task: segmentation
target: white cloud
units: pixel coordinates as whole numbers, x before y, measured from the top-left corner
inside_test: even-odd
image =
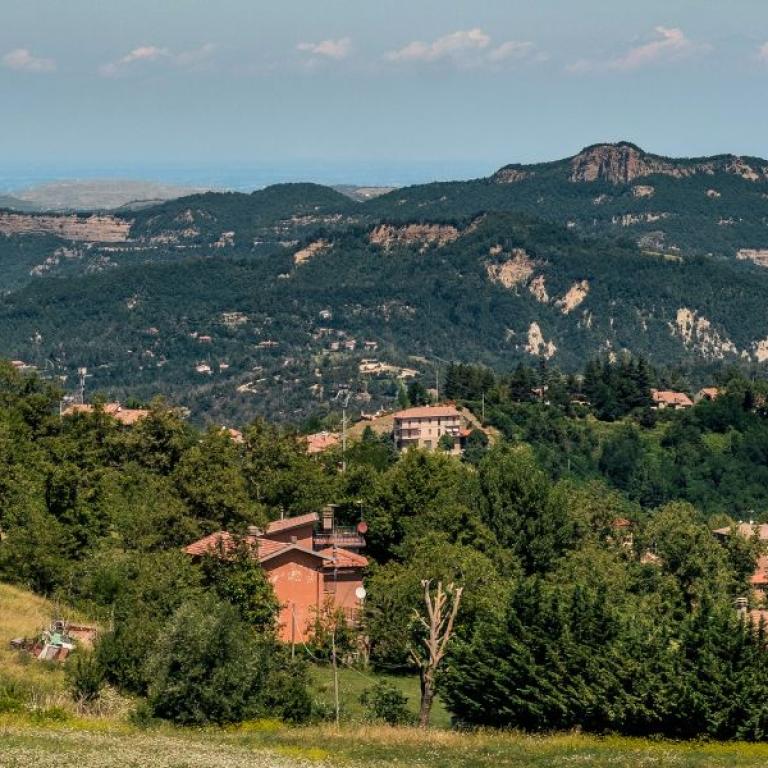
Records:
[[[174,54],[169,48],[151,45],[139,46],[117,60],[104,64],[99,71],[104,77],[115,77],[127,72],[137,65],[164,62],[182,68],[195,68],[209,59],[216,49],[212,43],[207,43],[199,48]]]
[[[399,49],[388,52],[385,57],[391,61],[421,61],[430,62],[435,61],[471,50],[485,49],[490,45],[491,39],[481,28],[476,28],[468,30],[460,30],[441,37],[430,43],[419,41],[414,41]]]
[[[533,53],[535,47],[533,43],[529,42],[508,41],[503,43],[489,52],[487,57],[489,61],[495,62],[499,62],[511,59],[521,59],[526,58]]]
[[[757,56],[758,60],[768,63],[768,41],[759,48]]]
[[[346,37],[335,40],[331,39],[324,40],[316,43],[308,42],[302,42],[297,45],[297,50],[317,56],[337,60],[345,59],[349,54],[351,50],[351,42],[350,38]]]
[[[403,47],[386,53],[384,58],[395,63],[422,62],[430,63],[447,60],[464,67],[493,66],[512,61],[518,61],[531,58],[537,49],[533,43],[524,41],[506,41],[494,46],[491,36],[479,27],[466,30],[460,30],[441,37],[431,42],[413,41]]]
[[[54,72],[57,67],[55,60],[48,58],[44,58],[33,56],[28,49],[20,48],[9,52],[2,57],[2,62],[5,67],[17,71],[31,72],[38,73],[47,73]]]
[[[598,70],[631,71],[649,65],[681,58],[704,48],[693,43],[680,28],[673,28],[658,26],[654,29],[655,39],[630,49],[622,55],[614,59],[600,60],[583,59],[568,66],[568,70],[575,73]]]

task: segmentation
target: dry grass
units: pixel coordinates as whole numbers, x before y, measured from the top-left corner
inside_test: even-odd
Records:
[[[580,764],[593,768],[645,768],[652,766],[683,768],[764,768],[768,763],[768,744],[677,743],[615,737],[600,738],[576,734],[537,736],[495,732],[461,733],[442,731],[424,732],[414,728],[344,727],[339,731],[330,726],[302,728],[283,727],[273,722],[253,723],[230,729],[175,729],[169,726],[144,731],[110,720],[75,719],[43,725],[15,716],[0,716],[0,767],[23,768],[54,759],[58,768],[109,768],[114,765],[153,768],[192,766],[203,768],[298,768],[302,766],[348,766],[352,768],[370,768],[381,766],[436,768],[555,768]]]

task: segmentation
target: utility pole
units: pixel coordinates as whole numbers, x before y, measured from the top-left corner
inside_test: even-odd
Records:
[[[435,368],[436,394],[436,400],[438,404],[440,402],[439,385],[439,364],[436,364]],[[451,364],[449,361],[434,355],[432,355],[432,359],[449,365]]]
[[[335,622],[332,627],[332,634],[331,638],[332,642],[332,660],[334,684],[335,719],[335,723],[338,730],[340,724],[340,707],[339,696],[338,671],[336,649],[335,639],[336,629]]]
[[[342,404],[342,473],[345,473],[346,469],[346,448],[347,444],[346,413],[348,407],[351,394],[349,388],[345,389],[340,389],[335,399],[343,398],[341,402]]]

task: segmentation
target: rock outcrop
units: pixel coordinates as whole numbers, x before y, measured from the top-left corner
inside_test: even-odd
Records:
[[[571,286],[566,293],[556,304],[560,309],[563,314],[568,314],[582,303],[589,293],[590,285],[587,279],[576,282]]]
[[[396,226],[385,224],[380,225],[373,229],[369,236],[369,240],[372,244],[380,246],[387,250],[397,245],[420,245],[422,252],[431,245],[441,246],[454,241],[460,237],[460,231],[452,225],[432,224],[418,224],[414,223],[402,226]]]
[[[293,256],[294,264],[298,266],[307,262],[314,256],[331,248],[332,244],[326,240],[321,239],[310,243],[303,248],[297,251]]]
[[[88,216],[68,215],[29,215],[0,212],[0,233],[7,235],[23,235],[42,234],[53,235],[72,241],[115,243],[128,241],[132,221],[108,215],[92,215]]]
[[[585,149],[571,160],[570,182],[592,182],[600,180],[615,184],[631,184],[635,179],[655,175],[663,175],[678,178],[684,178],[699,174],[714,175],[716,171],[722,171],[752,181],[768,180],[768,168],[752,166],[741,157],[731,156],[701,160],[674,160],[646,153],[635,145],[623,142],[616,144],[601,144],[592,146]]]
[[[557,350],[556,345],[551,341],[546,341],[538,323],[534,321],[530,324],[527,335],[527,342],[524,347],[524,350],[531,355],[542,357],[547,360],[553,357]]]
[[[535,263],[523,249],[514,249],[509,253],[509,258],[501,262],[490,262],[486,264],[486,272],[490,280],[510,289],[521,283],[526,282],[533,274]],[[500,248],[493,247],[490,252],[492,256],[500,255]]]
[[[738,350],[735,344],[726,336],[717,331],[707,318],[688,308],[682,307],[677,310],[675,321],[671,326],[672,333],[680,338],[686,346],[705,358],[710,359],[722,359],[728,355],[738,355]]]

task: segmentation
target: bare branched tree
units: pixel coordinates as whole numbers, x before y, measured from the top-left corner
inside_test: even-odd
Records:
[[[445,655],[447,646],[453,634],[454,624],[459,608],[463,588],[450,584],[444,589],[441,581],[437,582],[434,598],[431,593],[431,580],[422,580],[421,584],[424,591],[424,600],[426,611],[426,617],[417,611],[415,613],[416,620],[425,628],[426,634],[421,645],[409,648],[411,657],[419,669],[421,688],[421,699],[419,721],[420,727],[428,727],[435,693],[435,678],[438,667]]]

